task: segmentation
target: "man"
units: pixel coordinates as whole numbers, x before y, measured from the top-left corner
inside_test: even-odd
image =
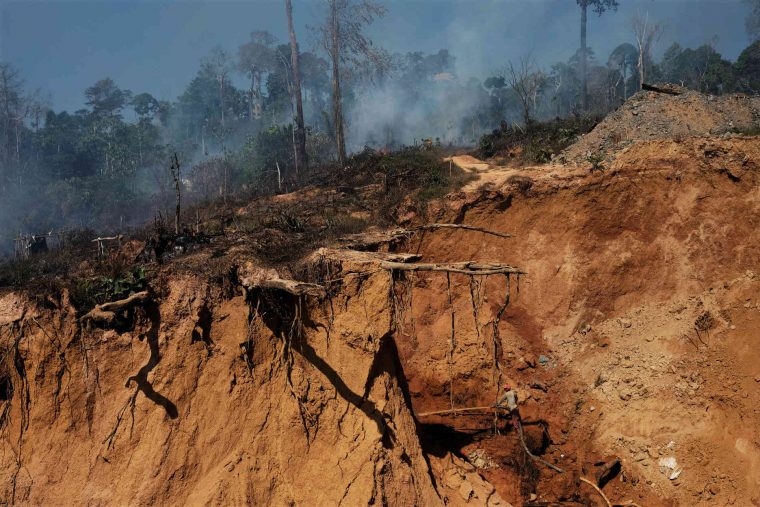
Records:
[[[505,392],[499,399],[496,404],[496,408],[505,408],[509,410],[512,426],[517,430],[518,430],[520,418],[517,402],[517,396],[515,392],[508,383],[503,386]]]

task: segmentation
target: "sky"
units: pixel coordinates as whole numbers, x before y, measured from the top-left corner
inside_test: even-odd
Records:
[[[84,107],[84,89],[105,76],[135,93],[148,92],[160,99],[174,100],[196,73],[200,62],[216,44],[234,53],[247,40],[251,31],[265,29],[287,42],[283,0],[138,0],[109,0],[89,1],[67,0],[0,0],[0,62],[10,63],[20,69],[28,89],[40,89],[49,95],[54,109],[73,111]],[[376,43],[392,52],[451,50],[457,59],[458,75],[482,78],[529,53],[542,67],[568,58],[578,49],[580,11],[575,0],[387,0],[388,15],[369,29]],[[589,16],[588,42],[603,63],[612,49],[622,42],[633,42],[629,23],[637,12],[649,14],[650,18],[666,25],[666,31],[654,50],[657,57],[674,41],[692,48],[710,41],[724,57],[734,60],[749,42],[743,24],[749,9],[742,0],[620,0],[621,6],[617,12]],[[325,0],[294,0],[294,15],[302,49],[316,49],[309,27],[319,23]]]

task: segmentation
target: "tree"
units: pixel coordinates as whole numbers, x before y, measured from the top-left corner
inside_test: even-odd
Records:
[[[752,41],[760,40],[760,0],[744,0],[750,8],[750,12],[747,17],[745,23],[747,33]]]
[[[180,232],[181,197],[181,167],[177,153],[175,151],[170,161],[169,171],[174,183],[175,191],[175,235],[179,236]]]
[[[154,116],[159,110],[159,103],[150,93],[142,93],[133,97],[131,103],[132,106],[139,119],[144,120],[152,120]]]
[[[0,184],[3,190],[13,177],[13,169],[19,172],[21,160],[20,153],[20,140],[23,127],[23,83],[19,71],[14,67],[8,64],[0,64],[0,144]]]
[[[219,46],[217,46],[212,49],[210,56],[202,63],[215,78],[217,83],[219,97],[220,119],[223,139],[226,135],[227,126],[226,115],[229,105],[227,100],[228,94],[228,89],[231,88],[230,81],[230,74],[232,70],[232,64],[231,57],[228,52]]]
[[[739,82],[739,86],[742,91],[755,94],[760,93],[760,39],[754,42],[741,53],[737,61],[736,66],[737,75]]]
[[[299,50],[293,23],[292,4],[291,0],[285,0],[291,52],[291,64],[293,79],[292,93],[296,108],[295,121],[295,133],[294,133],[296,149],[296,175],[299,170],[305,170],[307,166],[306,137],[301,87],[301,79],[299,61]]]
[[[588,87],[587,56],[587,19],[588,9],[590,8],[600,16],[607,10],[617,10],[618,6],[618,0],[576,0],[581,9],[581,70],[582,102],[584,110],[588,110]]]
[[[239,47],[238,54],[238,69],[248,74],[251,80],[249,95],[249,116],[251,120],[261,117],[263,110],[263,98],[261,90],[263,75],[272,71],[278,63],[275,54],[274,46],[278,40],[267,31],[253,31],[248,42]]]
[[[91,107],[94,115],[99,118],[110,117],[117,117],[128,102],[131,97],[131,92],[120,89],[110,77],[100,80],[90,87],[85,90],[86,104]]]
[[[545,75],[541,71],[536,69],[532,58],[529,56],[519,59],[521,60],[516,68],[511,61],[507,67],[506,76],[506,81],[509,86],[516,94],[521,104],[523,112],[523,118],[526,126],[530,126],[532,119],[532,113],[536,110],[538,96],[542,86],[545,82]]]
[[[632,45],[628,43],[623,43],[616,47],[609,56],[608,62],[608,66],[618,70],[623,87],[623,101],[627,100],[628,96],[628,85],[629,75],[628,71],[634,69],[637,63],[638,57],[638,50]]]
[[[345,64],[356,67],[368,61],[374,65],[381,64],[384,56],[383,52],[374,47],[372,41],[364,34],[364,28],[386,13],[385,7],[371,0],[327,0],[328,12],[324,23],[317,30],[324,48],[329,56],[332,68],[333,108],[333,128],[338,158],[341,165],[345,165],[347,159],[341,85],[341,70]]]
[[[646,62],[651,59],[650,52],[653,45],[661,36],[664,28],[659,23],[650,22],[648,12],[643,17],[639,12],[632,20],[632,28],[637,42],[639,55],[637,65],[639,76],[639,87],[643,86],[646,76]]]

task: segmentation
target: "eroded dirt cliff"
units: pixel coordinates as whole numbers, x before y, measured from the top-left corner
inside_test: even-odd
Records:
[[[2,345],[2,497],[19,504],[37,504],[480,505],[594,505],[602,500],[581,478],[594,480],[605,464],[621,463],[603,489],[612,500],[647,505],[749,505],[760,503],[760,460],[757,353],[760,336],[760,172],[760,142],[752,137],[640,141],[620,151],[604,173],[560,165],[515,169],[486,166],[474,170],[477,180],[434,204],[426,220],[514,234],[511,239],[459,228],[365,233],[316,252],[289,269],[263,268],[243,243],[199,250],[160,267],[145,303],[129,308],[107,325],[84,321],[67,294],[4,293],[0,298],[0,338]],[[503,382],[516,386],[529,450],[564,470],[560,474],[527,457],[512,427],[489,411],[427,415],[431,411],[492,405]],[[513,265],[525,274],[505,276],[388,269],[387,260],[409,264],[472,261]],[[308,284],[307,291],[273,282],[284,278]],[[662,459],[677,459],[677,471],[661,468]],[[219,277],[202,269],[212,265]]]

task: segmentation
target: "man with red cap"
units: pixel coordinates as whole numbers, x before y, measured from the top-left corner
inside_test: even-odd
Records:
[[[517,430],[519,425],[520,417],[517,404],[517,396],[515,392],[508,383],[503,386],[505,392],[499,399],[496,404],[496,408],[505,408],[509,410],[509,414],[511,417],[511,422],[514,428]]]

